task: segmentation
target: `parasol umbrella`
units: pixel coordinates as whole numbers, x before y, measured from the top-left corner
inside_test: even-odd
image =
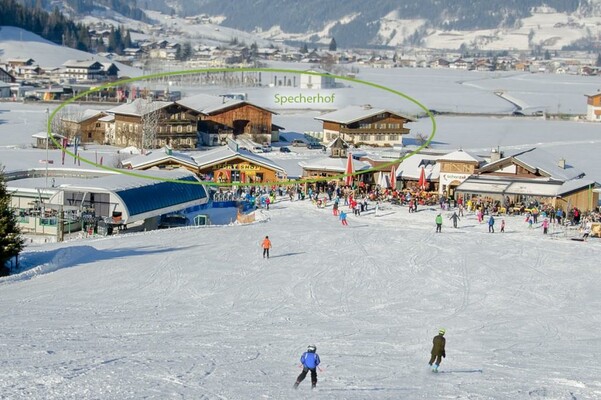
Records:
[[[395,165],[393,165],[391,166],[390,179],[391,190],[396,190],[396,169]]]
[[[425,173],[425,168],[422,166],[420,175],[418,183],[420,190],[425,190],[427,183]]]
[[[353,176],[352,174],[354,173],[352,156],[350,152],[348,154],[344,181],[345,179],[345,183],[347,186],[351,186],[353,182]]]

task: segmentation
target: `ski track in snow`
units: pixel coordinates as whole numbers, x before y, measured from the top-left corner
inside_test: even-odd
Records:
[[[303,398],[310,392],[308,380],[296,392],[290,388],[299,371],[298,358],[308,343],[315,343],[323,361],[315,396],[338,399],[457,398],[489,399],[506,398],[596,399],[601,390],[600,369],[592,362],[601,355],[596,347],[596,327],[601,321],[595,312],[601,304],[591,291],[600,276],[594,260],[601,243],[592,240],[585,244],[543,236],[539,229],[528,230],[521,217],[506,217],[508,232],[491,234],[468,213],[454,230],[445,219],[442,233],[434,233],[435,210],[425,207],[414,215],[395,205],[377,218],[371,210],[358,217],[349,214],[349,227],[342,227],[330,208],[318,209],[306,202],[279,201],[266,214],[268,222],[210,229],[170,230],[44,245],[28,249],[22,258],[30,270],[0,280],[0,301],[18,306],[4,317],[0,389],[6,398],[55,399],[190,398],[213,399],[267,398]],[[447,327],[447,358],[442,361],[441,374],[431,374],[426,365],[433,335],[439,326]],[[273,240],[272,258],[264,261],[258,245],[266,233]],[[581,270],[588,277],[580,280],[570,269]]]

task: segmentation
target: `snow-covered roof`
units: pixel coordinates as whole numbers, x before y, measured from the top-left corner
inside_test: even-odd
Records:
[[[350,106],[331,112],[323,114],[313,118],[318,120],[335,122],[344,124],[348,124],[366,119],[382,113],[389,113],[398,117],[405,119],[409,121],[413,121],[412,119],[395,112],[385,109],[360,106]]]
[[[463,181],[456,189],[457,191],[471,193],[487,193],[505,195],[522,195],[552,197],[559,197],[588,187],[595,188],[600,186],[592,180],[578,179],[562,183],[555,181],[549,181],[545,179],[510,179],[499,177],[484,177],[486,178],[472,176]]]
[[[40,139],[47,139],[48,135],[49,134],[45,131],[43,131],[32,135],[33,138]],[[62,135],[57,133],[51,133],[51,135],[55,138],[63,139],[66,137]]]
[[[198,168],[198,165],[192,157],[186,154],[178,152],[168,151],[164,148],[148,152],[145,154],[141,154],[125,160],[121,162],[125,166],[130,166],[134,169],[138,169],[146,166],[155,164],[170,160],[196,168]]]
[[[436,155],[415,154],[403,160],[398,166],[396,170],[396,177],[404,179],[419,179],[422,166],[424,167],[425,174],[427,181],[438,180],[440,175],[440,164],[436,162],[440,156]]]
[[[538,148],[533,148],[519,152],[488,164],[480,169],[483,171],[493,171],[497,166],[502,165],[511,159],[513,159],[532,170],[538,170],[546,174],[550,179],[558,181],[566,181],[584,176],[584,172],[577,169],[570,165],[566,164],[565,168],[560,167],[554,156]]]
[[[274,170],[285,173],[285,169],[271,160],[246,150],[239,149],[238,151],[233,150],[230,146],[222,146],[217,148],[193,154],[192,156],[193,160],[197,163],[200,169],[202,169],[206,167],[217,163],[222,162],[238,157],[255,164],[261,165]]]
[[[115,119],[114,115],[106,115],[106,116],[99,118],[98,121],[105,122],[113,122]]]
[[[188,108],[192,109],[203,114],[209,115],[230,108],[246,104],[269,111],[273,114],[277,114],[272,111],[248,102],[249,101],[234,99],[226,99],[221,96],[214,96],[202,93],[197,95],[178,100],[176,103]]]
[[[333,172],[345,173],[347,164],[347,158],[341,158],[324,157],[320,158],[304,161],[298,163],[303,169],[318,170]],[[353,169],[355,172],[370,169],[371,165],[368,163],[354,159],[352,159]]]
[[[88,109],[81,113],[69,114],[60,118],[64,121],[79,123],[81,123],[99,115],[100,114],[104,114],[104,112],[98,110]]]
[[[446,154],[443,156],[438,158],[439,161],[455,161],[472,162],[479,163],[483,161],[481,157],[473,155],[460,149],[456,151]]]
[[[142,112],[149,113],[153,112],[171,105],[175,102],[163,101],[153,101],[147,102],[146,100],[138,98],[129,103],[117,106],[106,111],[113,114],[129,115],[134,116],[139,116],[143,115]]]
[[[70,59],[63,63],[63,66],[68,67],[86,68],[90,68],[96,64],[102,65],[101,63],[95,60],[76,60]]]

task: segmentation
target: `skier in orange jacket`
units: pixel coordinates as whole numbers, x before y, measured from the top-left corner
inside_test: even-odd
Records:
[[[262,243],[263,253],[263,258],[269,258],[269,251],[272,246],[271,242],[268,236],[265,236],[265,238]]]

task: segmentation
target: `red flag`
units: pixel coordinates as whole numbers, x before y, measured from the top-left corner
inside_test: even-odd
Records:
[[[390,180],[391,189],[394,190],[396,189],[396,169],[395,165],[392,165],[391,167]]]
[[[418,183],[418,185],[421,190],[425,190],[427,183],[426,177],[425,174],[425,168],[422,166],[420,175]]]

